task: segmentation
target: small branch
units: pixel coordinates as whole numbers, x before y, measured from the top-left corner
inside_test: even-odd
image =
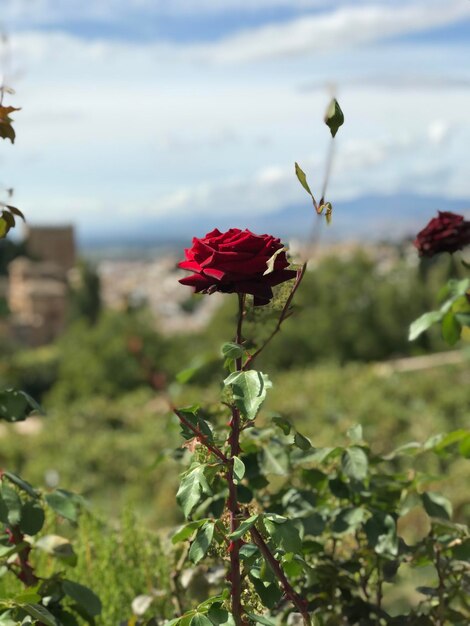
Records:
[[[173,571],[171,574],[170,582],[170,586],[172,593],[172,600],[176,611],[176,615],[182,615],[184,612],[184,606],[181,597],[180,579],[181,573],[183,567],[189,552],[189,547],[187,544],[183,549],[180,557],[177,562]]]
[[[311,626],[311,620],[307,610],[307,602],[298,594],[294,590],[287,579],[278,561],[271,551],[269,547],[255,526],[253,526],[250,531],[253,541],[258,547],[265,560],[270,566],[273,572],[278,579],[284,590],[285,594],[294,605],[302,616],[304,624],[304,626]]]
[[[320,207],[324,203],[327,189],[331,173],[332,166],[333,162],[335,141],[333,137],[331,137],[327,155],[324,177],[321,196],[319,203]]]
[[[282,324],[290,315],[289,309],[294,296],[301,283],[306,271],[307,263],[305,262],[297,272],[297,276],[295,282],[283,308],[275,328],[266,340],[263,345],[247,358],[247,360],[242,368],[243,371],[247,370],[249,367],[258,356],[266,347],[280,330]]]
[[[193,432],[196,437],[200,440],[202,444],[225,464],[230,464],[230,459],[220,450],[209,442],[207,440],[207,436],[203,433],[188,420],[186,418],[182,412],[172,406],[171,409],[179,419],[187,428]]]

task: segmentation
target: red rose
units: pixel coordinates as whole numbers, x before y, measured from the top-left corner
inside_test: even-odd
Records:
[[[295,277],[296,271],[286,269],[289,264],[284,251],[279,252],[275,258],[272,272],[265,274],[268,268],[268,262],[283,246],[278,238],[267,235],[256,235],[249,231],[233,228],[222,234],[217,228],[201,239],[193,238],[193,246],[185,251],[185,260],[179,263],[180,268],[194,272],[191,276],[181,279],[180,283],[194,287],[196,292],[210,293],[217,291],[228,293],[241,293],[254,295],[254,305],[265,305],[273,298],[272,287]]]
[[[423,230],[419,232],[414,243],[419,252],[420,256],[426,256],[431,257],[441,252],[447,252],[452,253],[470,244],[470,221],[466,221],[463,216],[455,214],[451,212],[438,212],[438,217],[432,219]]]

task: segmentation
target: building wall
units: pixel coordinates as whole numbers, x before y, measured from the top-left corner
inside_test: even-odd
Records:
[[[55,263],[66,271],[70,270],[76,264],[76,249],[73,226],[47,227],[34,226],[26,228],[26,244],[28,253],[33,259]]]

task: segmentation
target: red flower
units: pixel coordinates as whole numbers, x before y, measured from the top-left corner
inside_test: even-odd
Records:
[[[241,293],[254,295],[254,305],[266,305],[273,296],[272,287],[295,277],[296,271],[286,269],[289,263],[280,240],[269,235],[256,235],[249,231],[233,228],[222,234],[217,228],[201,239],[193,238],[193,246],[185,251],[185,260],[179,263],[179,267],[195,273],[180,280],[180,283],[194,287],[196,292],[209,293],[216,291],[227,293]],[[268,268],[268,262],[276,253],[272,272],[265,274]]]
[[[451,212],[438,212],[438,217],[432,219],[423,230],[419,232],[414,243],[419,252],[419,256],[426,256],[431,257],[441,252],[447,252],[452,253],[470,244],[470,221],[465,220],[463,216],[455,214]]]

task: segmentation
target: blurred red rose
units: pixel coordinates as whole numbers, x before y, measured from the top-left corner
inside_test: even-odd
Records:
[[[452,253],[463,248],[470,243],[470,221],[465,220],[463,216],[455,214],[451,212],[438,212],[438,217],[432,219],[423,230],[419,232],[414,243],[419,252],[420,256],[426,256],[431,257],[438,253],[445,252]]]
[[[254,295],[254,305],[266,305],[273,296],[272,287],[295,277],[296,271],[286,269],[289,265],[283,246],[279,239],[266,234],[256,235],[249,231],[232,228],[222,234],[217,228],[201,239],[193,238],[193,246],[185,251],[185,260],[179,263],[180,268],[192,271],[193,274],[180,280],[179,283],[194,287],[196,292],[210,293],[217,291],[228,293],[242,293]],[[276,254],[272,272],[265,274],[268,268],[268,261]]]

